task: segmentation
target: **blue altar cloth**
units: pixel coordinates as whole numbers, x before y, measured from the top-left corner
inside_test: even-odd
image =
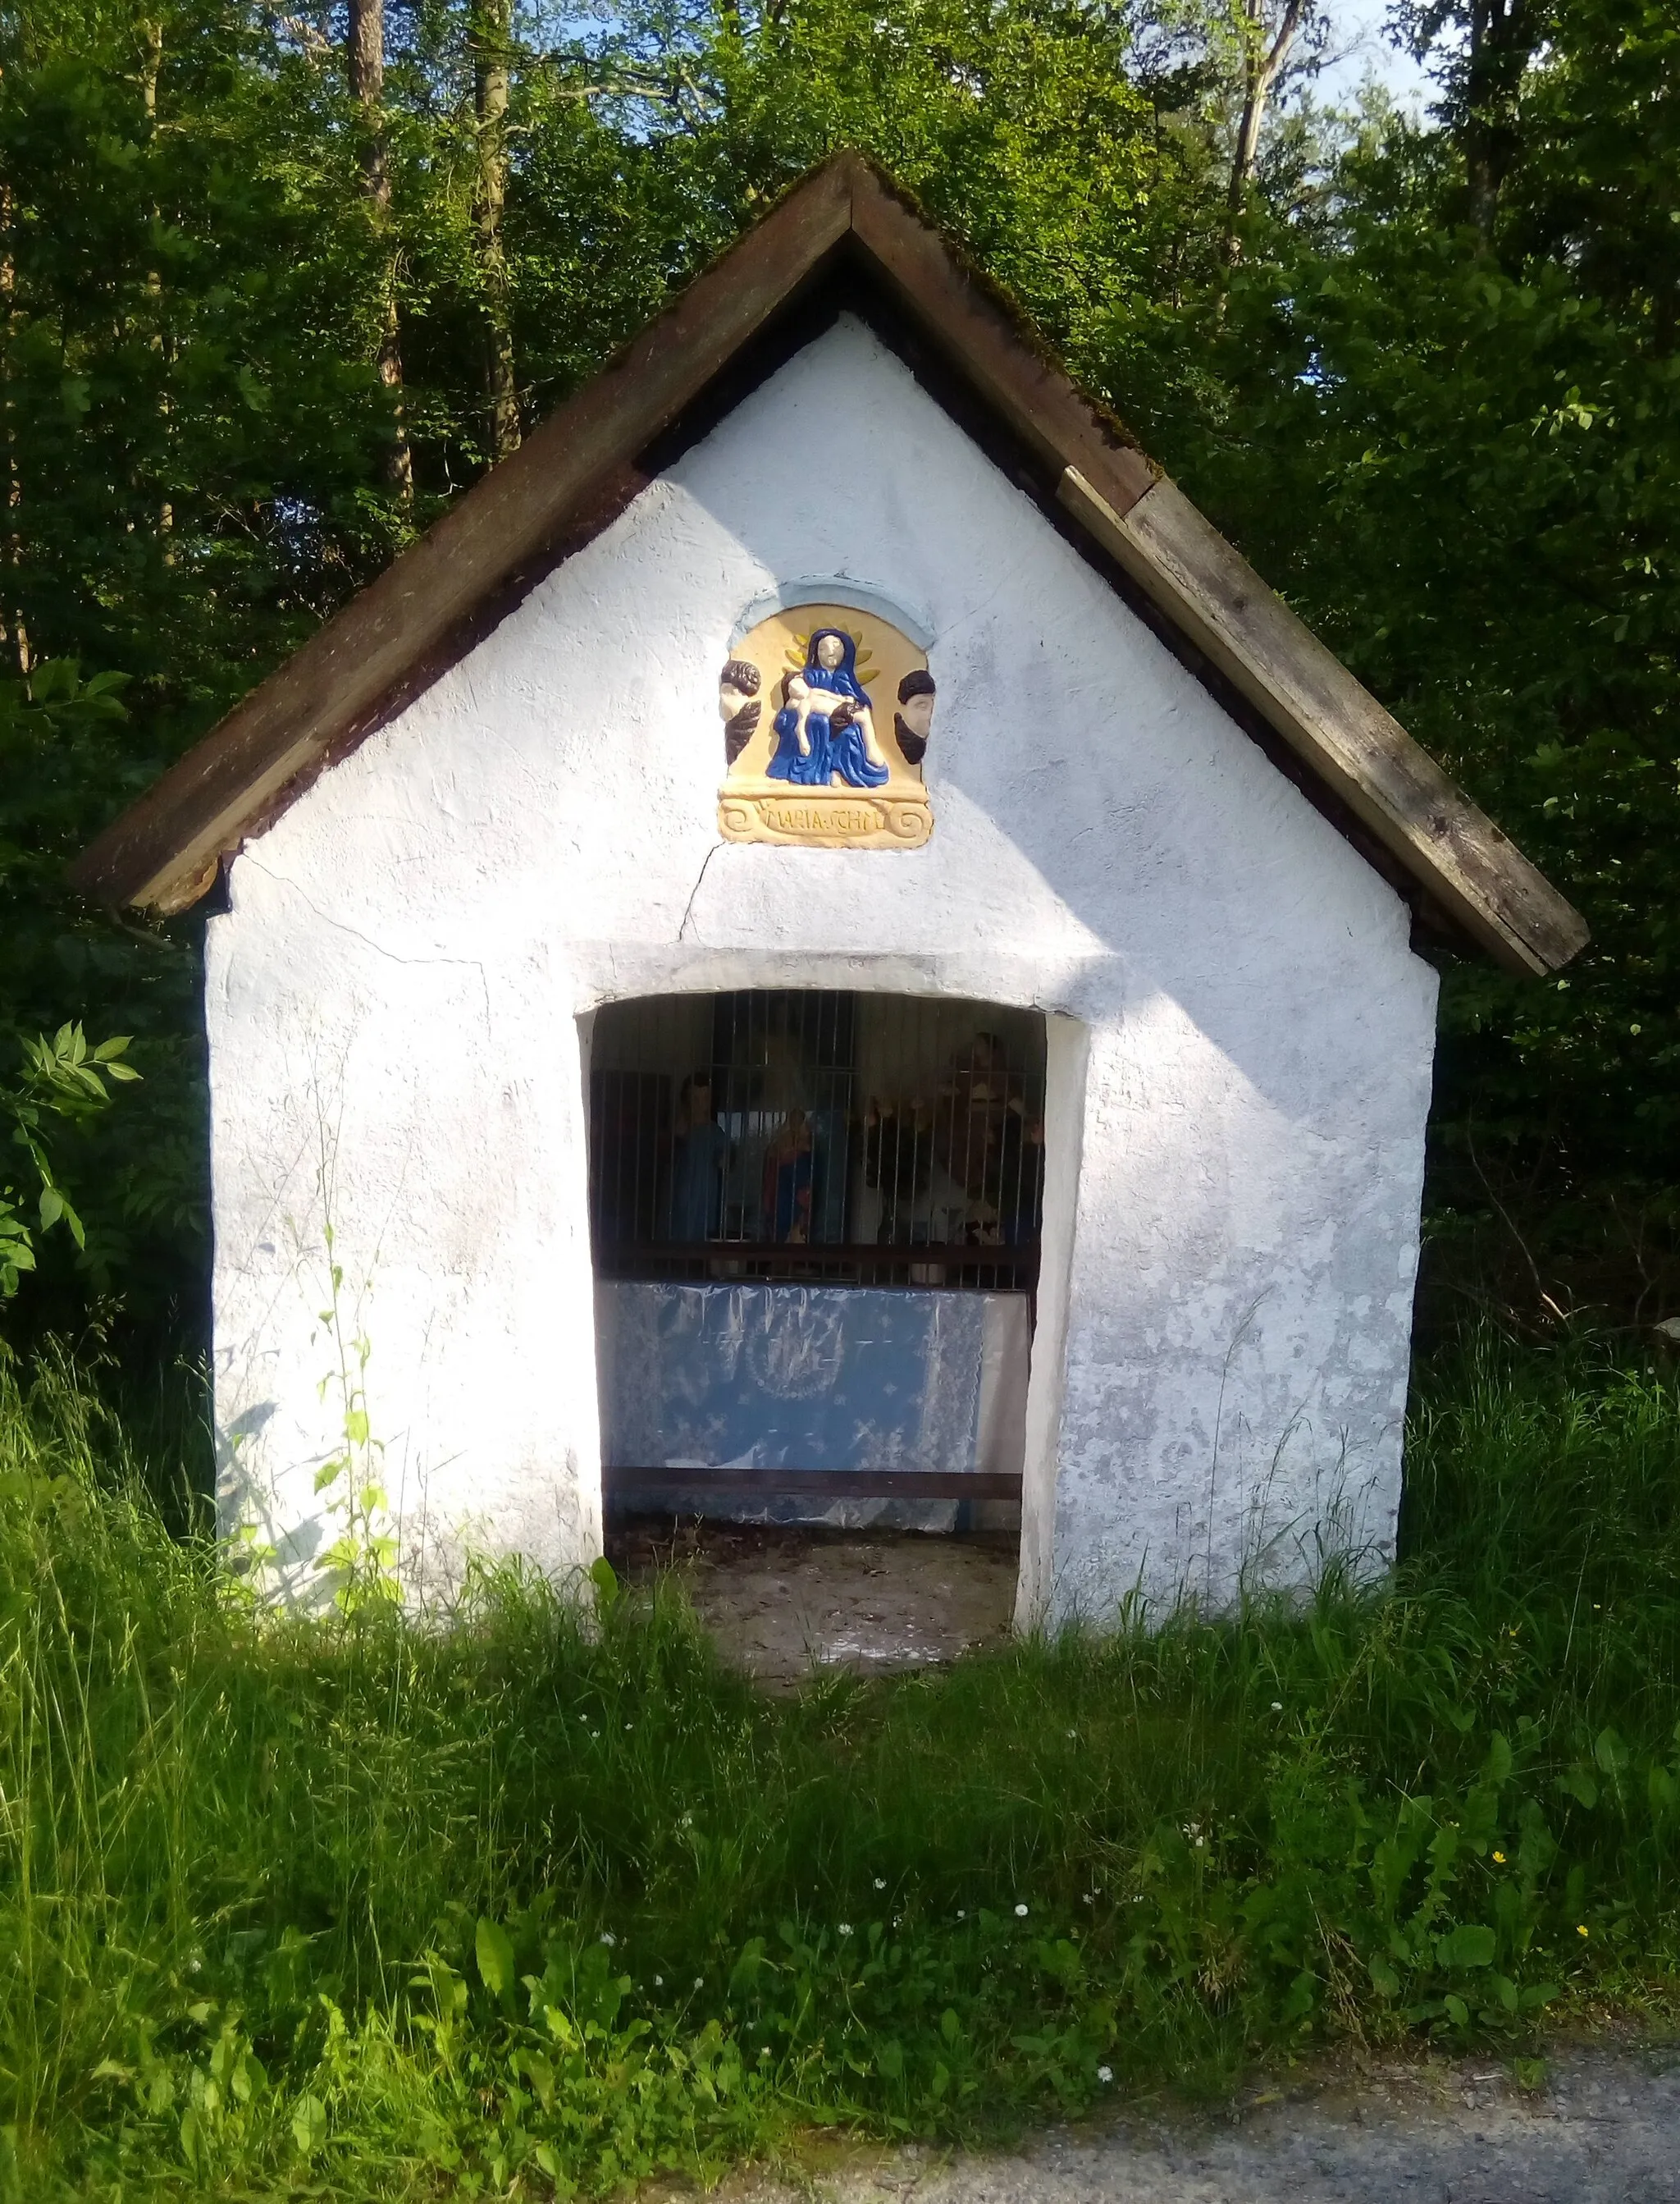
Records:
[[[695,1470],[683,1500],[706,1512],[780,1520],[836,1520],[832,1505],[804,1499],[765,1503],[730,1495],[704,1505],[707,1467],[854,1470],[1020,1471],[1023,1443],[1028,1314],[1022,1295],[934,1289],[881,1289],[781,1284],[600,1282],[596,1290],[603,1460],[606,1465]],[[933,1528],[951,1520],[955,1503],[842,1502],[849,1520],[911,1520]]]

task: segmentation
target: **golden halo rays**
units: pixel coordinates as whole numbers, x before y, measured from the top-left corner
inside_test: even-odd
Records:
[[[791,645],[785,653],[786,663],[790,669],[801,669],[806,665],[812,635],[820,631],[834,631],[846,634],[855,645],[855,670],[861,684],[874,676],[874,654],[865,645],[864,631],[841,627],[837,623],[826,623],[794,634]]]

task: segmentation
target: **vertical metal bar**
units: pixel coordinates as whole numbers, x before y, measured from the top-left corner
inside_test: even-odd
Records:
[[[626,1238],[629,1193],[627,1180],[628,1160],[625,1150],[625,1098],[624,1063],[629,1052],[623,1015],[616,1020],[612,1063],[606,1079],[606,1131],[611,1147],[613,1197],[611,1228],[615,1245]]]
[[[678,1108],[685,1073],[680,1070],[661,1075],[671,1081],[669,1111],[665,1124],[657,1131],[653,1146],[654,1158],[652,1239],[676,1242],[675,1198],[677,1171]],[[683,998],[658,998],[665,1010],[643,1044],[650,1060],[668,1059],[666,1049],[656,1046],[664,1037],[659,1028],[668,1027],[681,1034],[680,1016],[688,1007]],[[661,1217],[661,1165],[664,1195]],[[655,1007],[651,998],[648,1009]]]
[[[634,1068],[624,1074],[624,1090],[630,1122],[630,1137],[629,1154],[630,1182],[630,1235],[637,1240],[642,1235],[642,1113],[641,1072]]]
[[[746,1133],[743,1107],[740,1099],[740,1055],[737,1038],[740,1005],[738,993],[731,993],[728,1004],[728,1034],[727,1043],[729,1059],[728,1079],[732,1125],[738,1121],[737,1152],[742,1159],[742,1170],[736,1182],[745,1186],[744,1166]],[[746,1236],[746,1211],[743,1199],[739,1236]]]
[[[909,1198],[906,1203],[900,1237],[904,1244],[910,1244],[915,1237],[914,1217],[923,1172],[922,1146],[925,1129],[920,1117],[921,1090],[924,1084],[923,1067],[918,1063],[907,1083],[901,1076],[901,1090],[908,1083],[910,1091],[903,1094],[900,1118],[901,1134],[907,1119],[910,1138],[910,1152],[908,1177],[901,1171],[901,1184]]]
[[[614,1150],[615,1200],[613,1236],[616,1242],[631,1236],[628,1212],[629,1190],[627,1183],[628,1161],[625,1148],[626,1098],[622,1048],[615,1052],[621,1058],[612,1068],[609,1081],[609,1126]],[[615,1038],[622,1044],[624,1039],[622,1026]]]

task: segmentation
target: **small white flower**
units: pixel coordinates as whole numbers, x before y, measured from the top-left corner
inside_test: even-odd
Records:
[[[655,1988],[663,1988],[663,1978],[662,1975],[656,1974],[654,1979]]]
[[[1029,1910],[1027,1905],[1024,1903],[1018,1903],[1014,1909],[1017,1917],[1023,1918],[1027,1917]]]
[[[896,1929],[901,1923],[901,1917],[892,1917],[891,1926]]]
[[[1281,1702],[1273,1701],[1271,1704],[1271,1711],[1279,1712],[1283,1710]]]
[[[838,1933],[841,1937],[849,1937],[853,1932],[851,1924],[843,1922],[838,1924]]]
[[[1083,1902],[1088,1905],[1094,1904],[1096,1893],[1085,1893],[1084,1896]]]
[[[1069,1728],[1067,1732],[1068,1738],[1071,1739],[1075,1739],[1077,1734],[1076,1730],[1073,1728]]]
[[[1097,2079],[1103,2084],[1111,2083],[1113,2077],[1112,2069],[1107,2065],[1098,2065],[1097,2071]]]
[[[703,1988],[704,1979],[703,1976],[694,1978],[694,1988],[697,1990]]]
[[[610,1932],[603,1932],[599,1940],[601,1944],[609,1948],[614,1947],[617,1940],[615,1934]]]
[[[958,1909],[956,1917],[959,1920],[966,1919],[966,1911],[963,1909]]]
[[[884,1891],[887,1886],[884,1879],[878,1877],[873,1881],[873,1887],[878,1892]]]
[[[632,1730],[633,1727],[633,1723],[628,1721],[624,1723],[624,1727],[626,1732]]]

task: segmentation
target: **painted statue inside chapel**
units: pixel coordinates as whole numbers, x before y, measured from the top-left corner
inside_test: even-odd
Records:
[[[726,778],[719,791],[719,828],[725,838],[838,847],[915,848],[927,841],[933,822],[921,767],[927,750],[936,690],[924,655],[905,635],[883,619],[831,605],[802,605],[763,619],[735,645],[719,675],[719,711],[724,723]]]

